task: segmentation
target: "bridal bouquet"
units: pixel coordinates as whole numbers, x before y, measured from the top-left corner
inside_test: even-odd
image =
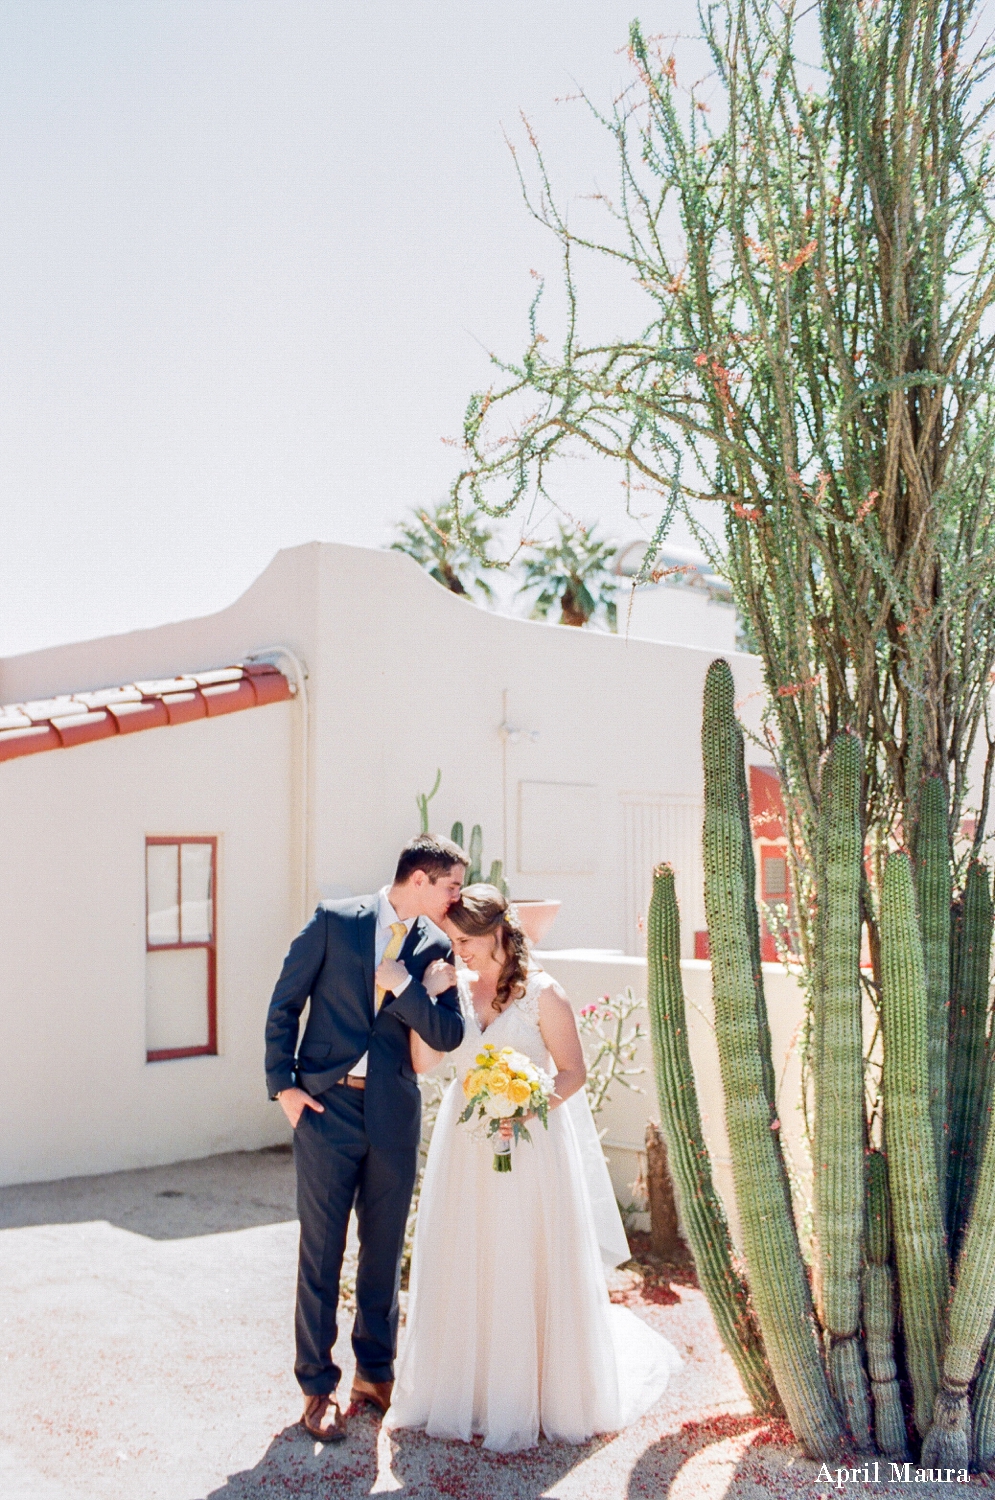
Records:
[[[501,1121],[511,1120],[514,1142],[520,1139],[532,1142],[524,1119],[533,1112],[547,1129],[549,1101],[553,1088],[553,1079],[526,1056],[508,1046],[498,1051],[488,1043],[475,1060],[477,1066],[467,1074],[463,1082],[464,1094],[468,1101],[459,1119],[461,1124],[467,1122],[476,1111],[479,1119],[488,1121],[486,1135],[491,1139],[494,1151],[494,1169],[503,1172],[512,1171],[511,1142],[499,1135]]]

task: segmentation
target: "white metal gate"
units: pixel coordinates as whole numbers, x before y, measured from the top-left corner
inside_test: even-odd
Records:
[[[692,797],[646,793],[622,793],[625,887],[624,900],[626,947],[628,952],[638,955],[646,953],[645,921],[652,888],[652,873],[656,864],[665,861],[673,865],[681,918],[682,958],[694,955],[694,931],[705,927],[701,850],[702,804]]]

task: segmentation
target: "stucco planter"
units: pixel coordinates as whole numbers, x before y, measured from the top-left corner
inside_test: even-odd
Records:
[[[534,946],[538,946],[554,921],[562,903],[555,899],[522,900],[513,898],[512,903],[517,911],[520,923],[529,940]]]

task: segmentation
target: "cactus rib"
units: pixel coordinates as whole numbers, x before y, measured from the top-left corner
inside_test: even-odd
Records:
[[[913,1387],[915,1424],[922,1435],[929,1429],[940,1378],[944,1307],[948,1291],[948,1267],[935,1163],[935,1141],[930,1117],[929,1018],[923,956],[910,860],[904,853],[892,853],[886,862],[881,901],[881,934],[884,1121],[891,1208],[909,1374]]]
[[[752,1297],[777,1388],[797,1440],[809,1456],[825,1461],[840,1453],[845,1434],[819,1355],[810,1293],[791,1212],[784,1191],[784,1163],[765,1084],[756,982],[746,912],[744,833],[741,785],[742,738],[734,714],[734,684],[728,664],[722,658],[712,663],[706,676],[702,738],[705,780],[704,860],[706,909],[711,946],[714,1011],[735,1186]]]
[[[781,1409],[757,1324],[748,1303],[748,1290],[734,1266],[731,1238],[724,1210],[713,1183],[709,1154],[703,1138],[695,1081],[690,1055],[680,958],[680,925],[673,870],[668,864],[656,867],[647,922],[648,1006],[660,1116],[676,1194],[682,1232],[692,1252],[700,1282],[725,1345],[734,1362],[754,1409],[761,1414],[779,1414]]]
[[[819,927],[823,950],[816,1013],[819,1059],[816,1071],[816,1116],[814,1166],[815,1225],[819,1256],[820,1312],[830,1348],[830,1368],[834,1391],[847,1416],[850,1432],[859,1450],[870,1448],[870,1406],[859,1341],[861,1286],[861,1245],[864,1215],[864,1149],[862,1004],[859,967],[861,927],[860,892],[862,857],[861,793],[863,756],[860,740],[850,732],[837,735],[823,769],[819,883]]]

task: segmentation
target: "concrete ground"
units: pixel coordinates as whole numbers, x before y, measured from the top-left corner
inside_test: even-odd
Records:
[[[338,1447],[315,1445],[297,1425],[302,1403],[291,1370],[296,1229],[290,1153],[281,1148],[143,1171],[0,1190],[0,1495],[5,1500],[326,1500],[395,1492],[419,1500],[464,1496],[466,1500],[632,1500],[645,1496],[684,1500],[757,1500],[761,1496],[828,1500],[831,1487],[793,1448],[789,1434],[752,1417],[700,1291],[678,1286],[645,1297],[632,1273],[616,1272],[613,1293],[669,1337],[687,1361],[664,1398],[639,1424],[620,1435],[577,1446],[544,1443],[524,1456],[496,1457],[476,1446],[432,1441],[415,1434],[382,1435],[372,1413],[353,1414],[347,1441]],[[851,1483],[846,1489],[884,1497],[914,1494],[923,1500],[995,1487],[981,1477],[968,1486]],[[348,1314],[338,1349],[349,1379]]]

